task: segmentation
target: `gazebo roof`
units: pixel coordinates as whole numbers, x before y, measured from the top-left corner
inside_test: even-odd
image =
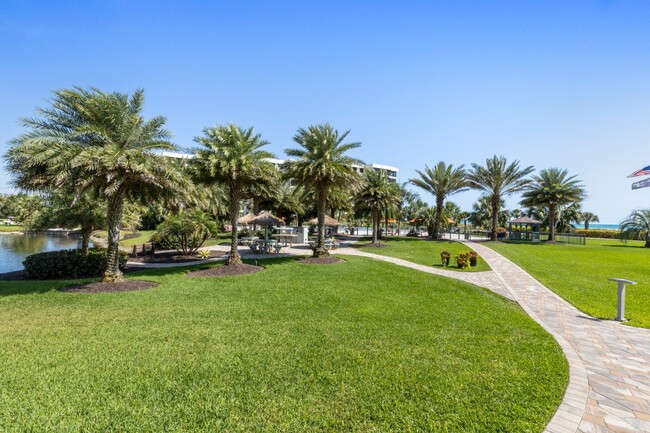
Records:
[[[524,216],[512,220],[508,222],[510,223],[521,224],[534,224],[536,225],[541,224],[541,221],[535,220],[531,218]]]
[[[285,225],[284,221],[270,213],[264,213],[257,216],[250,221],[250,224],[270,225],[281,226]]]
[[[335,219],[331,217],[326,215],[325,218],[324,225],[327,226],[337,227],[340,226],[340,222],[339,222]],[[314,219],[309,220],[308,224],[311,225],[318,225],[318,218],[314,218]]]
[[[237,219],[238,224],[250,224],[250,221],[256,217],[257,216],[252,213],[249,213]]]

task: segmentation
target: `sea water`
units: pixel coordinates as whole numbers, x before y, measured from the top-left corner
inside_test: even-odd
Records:
[[[619,230],[621,225],[617,224],[608,224],[590,223],[589,225],[589,229],[598,229],[615,230]],[[575,227],[577,229],[584,229],[584,224],[576,224]]]

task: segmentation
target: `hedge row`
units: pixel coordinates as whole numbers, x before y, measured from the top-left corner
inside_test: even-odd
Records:
[[[599,238],[616,239],[620,238],[621,230],[597,229],[587,229],[589,230],[581,229],[576,229],[575,232],[576,234],[585,235],[588,237]]]
[[[88,255],[84,255],[80,250],[73,249],[39,253],[28,256],[23,262],[25,278],[30,279],[54,279],[65,278],[94,277],[101,276],[106,269],[107,259],[107,249],[94,248],[89,250]],[[123,269],[128,259],[128,255],[124,252],[120,251],[119,256],[119,263],[120,269]]]

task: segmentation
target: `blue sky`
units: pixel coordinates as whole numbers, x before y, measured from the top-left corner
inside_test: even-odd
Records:
[[[441,2],[425,1],[298,1],[176,2],[84,1],[49,2],[0,0],[0,150],[5,153],[8,141],[22,131],[18,119],[33,114],[36,106],[47,106],[52,90],[78,85],[125,92],[145,88],[147,116],[164,114],[179,146],[190,146],[203,127],[229,122],[255,127],[271,144],[268,148],[281,158],[297,128],[328,121],[340,130],[351,129],[350,140],[364,143],[354,155],[362,160],[398,166],[402,182],[415,176],[415,170],[442,160],[457,165],[483,162],[494,153],[539,169],[557,166],[579,176],[590,195],[582,207],[599,215],[603,223],[616,223],[637,207],[650,207],[650,188],[631,191],[628,174],[650,163],[650,24],[650,1]],[[451,198],[468,211],[479,193],[468,191]],[[0,192],[10,191],[10,179],[3,167],[0,171]],[[519,207],[516,196],[507,200],[507,208]]]

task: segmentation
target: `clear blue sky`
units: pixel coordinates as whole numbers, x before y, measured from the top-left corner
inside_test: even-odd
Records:
[[[281,158],[297,128],[328,121],[341,130],[351,129],[350,139],[364,144],[355,155],[363,160],[398,166],[402,182],[414,176],[416,170],[443,160],[456,165],[482,161],[496,153],[538,168],[557,166],[579,176],[590,194],[582,208],[597,213],[604,223],[617,223],[634,208],[650,207],[650,188],[631,192],[628,174],[650,162],[650,1],[435,2],[431,1],[238,1],[228,2],[64,1],[0,0],[0,150],[5,153],[8,141],[21,132],[18,118],[32,115],[36,106],[47,106],[52,90],[78,85],[127,92],[143,87],[147,94],[146,115],[165,115],[178,146],[190,146],[203,127],[228,122],[255,127],[271,144],[269,148]],[[452,198],[468,211],[479,194],[468,191]],[[0,191],[11,191],[10,180],[3,167],[0,171]],[[509,199],[508,208],[518,207],[517,198]]]

